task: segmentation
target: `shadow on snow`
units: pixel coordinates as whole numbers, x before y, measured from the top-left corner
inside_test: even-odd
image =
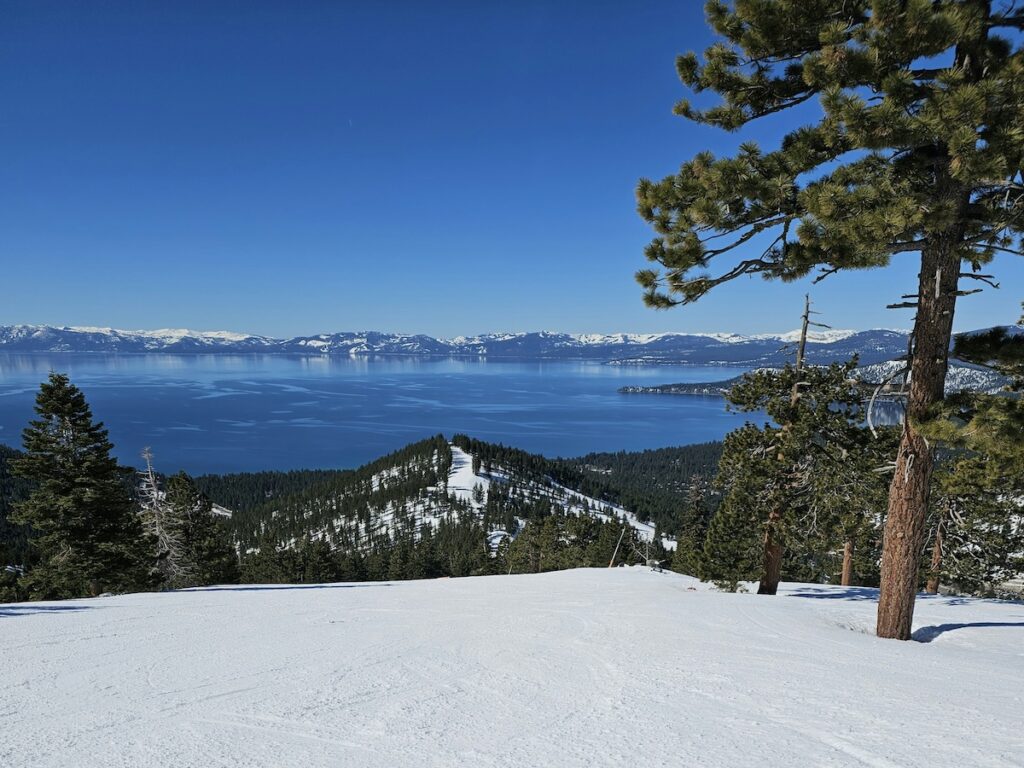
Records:
[[[25,603],[21,604],[16,604],[0,605],[0,616],[22,616],[40,613],[52,613],[75,612],[88,610],[94,606],[70,605],[50,606],[38,605],[31,603]]]
[[[363,582],[361,583],[331,584],[272,584],[230,585],[189,588],[175,591],[184,593],[191,592],[208,592],[225,591],[230,592],[253,591],[300,590],[327,589],[345,589],[375,587],[387,587],[393,585],[389,582]]]
[[[1017,627],[1024,628],[1024,622],[1002,622],[980,621],[982,622],[952,623],[922,627],[912,633],[912,640],[923,643],[930,643],[944,633],[961,629],[1007,627]]]
[[[818,588],[811,586],[802,586],[796,591],[786,593],[787,597],[809,598],[814,599],[859,600],[877,601],[879,589],[869,587],[827,587]]]

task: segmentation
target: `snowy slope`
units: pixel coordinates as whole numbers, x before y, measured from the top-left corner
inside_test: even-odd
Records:
[[[877,640],[868,634],[875,607],[873,591],[787,584],[778,598],[716,593],[685,577],[639,569],[600,569],[521,576],[350,585],[239,587],[0,607],[0,765],[24,768],[273,766],[277,768],[373,767],[620,766],[901,766],[1020,766],[1024,761],[1024,737],[1019,722],[1024,686],[1024,605],[937,597],[920,600],[915,625],[927,644]]]
[[[519,480],[535,496],[544,496],[573,515],[589,514],[601,520],[621,519],[637,531],[639,540],[651,542],[656,534],[655,526],[642,521],[632,512],[616,505],[592,497],[549,480],[546,485]],[[475,474],[472,468],[473,456],[452,443],[452,463],[447,486],[448,492],[477,510],[483,510],[492,482],[509,482],[509,473],[501,467],[493,469],[491,474]],[[662,537],[662,545],[669,550],[675,550],[676,540]],[[483,493],[483,502],[477,502],[473,500],[474,489],[479,486]],[[492,542],[500,539],[492,538]]]

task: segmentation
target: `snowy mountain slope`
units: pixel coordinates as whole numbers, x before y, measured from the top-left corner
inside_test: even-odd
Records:
[[[949,364],[945,385],[946,392],[951,393],[963,390],[993,394],[1003,391],[1010,382],[1009,378],[983,367],[952,360]],[[889,380],[889,388],[898,388],[903,382],[904,376],[899,374],[907,364],[899,359],[859,367],[857,373],[860,379],[866,383],[877,384]]]
[[[637,514],[615,504],[595,498],[557,483],[548,478],[541,482],[531,479],[517,478],[513,472],[501,467],[493,467],[489,473],[473,473],[473,456],[454,444],[450,446],[452,454],[452,464],[447,487],[449,493],[479,511],[485,507],[492,483],[516,483],[523,486],[523,492],[533,500],[544,498],[549,500],[566,514],[577,515],[589,515],[605,521],[618,520],[636,529],[640,541],[652,541],[657,534],[654,526],[640,519]],[[663,546],[669,550],[675,550],[676,543],[674,539],[660,537]],[[480,501],[475,499],[477,487],[480,489]]]
[[[498,464],[474,472],[472,454],[438,437],[406,447],[326,486],[316,486],[301,494],[294,494],[279,502],[271,501],[255,514],[255,519],[232,513],[231,524],[244,549],[256,546],[263,534],[270,530],[284,546],[294,546],[307,536],[340,547],[353,546],[364,551],[377,542],[395,539],[407,532],[417,537],[425,525],[436,528],[442,521],[454,521],[463,515],[471,515],[486,523],[492,488],[500,485],[503,515],[491,519],[488,531],[493,546],[506,536],[515,536],[525,523],[525,516],[539,504],[556,514],[589,515],[602,520],[620,520],[636,529],[640,540],[650,541],[655,534],[654,527],[629,510],[557,483],[545,476],[529,476]],[[664,547],[674,549],[674,540],[661,538]],[[515,520],[512,526],[499,525],[498,518]]]
[[[369,356],[376,355],[455,356],[494,359],[592,360],[630,364],[688,363],[755,366],[780,364],[789,353],[782,350],[796,341],[793,333],[751,335],[704,333],[618,334],[506,333],[439,339],[424,335],[371,332],[348,332],[280,339],[226,332],[196,332],[183,330],[129,331],[105,328],[22,326],[0,326],[0,351],[18,352],[203,353],[272,353],[277,354]],[[813,362],[826,362],[848,358],[859,352],[866,363],[889,359],[906,349],[906,333],[901,331],[873,330],[865,331],[828,331],[812,334],[809,355]]]
[[[213,768],[241,766],[378,768],[701,766],[705,768],[818,766],[847,767],[1021,766],[1024,749],[1018,718],[1024,679],[1024,604],[922,596],[915,615],[916,635],[930,643],[903,643],[871,637],[876,602],[873,590],[788,584],[778,597],[714,593],[688,577],[639,569],[592,569],[531,575],[343,585],[247,586],[0,607],[0,723],[0,765],[24,768],[79,768],[86,766]]]
[[[950,360],[944,388],[948,394],[964,390],[993,394],[1004,391],[1011,380],[990,369],[956,360]],[[621,387],[617,390],[623,394],[658,394],[681,395],[724,396],[742,377],[738,376],[726,380],[709,382],[689,382],[647,386],[632,385]],[[889,394],[901,387],[904,377],[901,373],[906,364],[903,360],[888,360],[859,366],[853,375],[866,385],[877,385],[888,381],[884,393]]]
[[[169,352],[186,353],[209,352],[241,352],[270,351],[276,342],[266,337],[222,331],[204,332],[179,329],[144,331],[89,327],[58,327],[35,325],[18,325],[14,326],[0,326],[0,351],[27,352],[39,351],[62,352]]]

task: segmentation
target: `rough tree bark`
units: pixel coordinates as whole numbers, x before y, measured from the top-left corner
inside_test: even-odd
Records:
[[[844,545],[841,579],[841,586],[850,586],[852,581],[853,563],[853,556],[854,546],[852,541],[847,540]]]
[[[775,595],[781,578],[783,548],[778,539],[777,530],[782,517],[779,509],[773,509],[766,522],[763,544],[763,556],[762,571],[758,588],[758,594]],[[796,370],[798,374],[803,370],[805,363],[807,336],[810,323],[810,297],[806,295],[796,359]],[[795,407],[801,397],[799,375],[791,391],[791,404]],[[790,426],[786,423],[782,428],[784,434]],[[780,463],[785,463],[785,456],[780,454]]]
[[[943,558],[943,547],[947,513],[943,512],[938,521],[933,545],[928,579],[925,590],[928,594],[937,594],[940,585],[940,581]]]
[[[913,331],[914,343],[908,404],[893,480],[890,486],[888,512],[884,531],[879,602],[876,631],[880,638],[910,639],[934,460],[932,448],[916,428],[916,424],[928,418],[930,409],[943,398],[961,257],[955,245],[961,233],[953,232],[923,250],[919,284],[918,311]]]
[[[765,533],[763,547],[763,560],[762,571],[757,594],[776,595],[781,577],[782,553],[782,546],[774,538],[774,529],[777,525],[778,513],[772,512]]]

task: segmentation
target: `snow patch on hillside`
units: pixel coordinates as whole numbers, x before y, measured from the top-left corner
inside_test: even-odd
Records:
[[[470,505],[475,509],[482,509],[486,500],[486,494],[490,487],[490,478],[474,473],[472,466],[473,457],[457,446],[450,445],[452,456],[452,464],[449,474],[447,486],[449,494]],[[474,493],[477,486],[484,491],[484,502],[478,502],[474,500]]]
[[[642,541],[653,541],[656,535],[655,526],[642,521],[633,513],[621,507],[586,495],[549,480],[546,485],[534,483],[526,485],[533,494],[547,497],[566,508],[569,514],[579,515],[586,514],[605,521],[620,520],[634,528]],[[472,467],[473,456],[455,445],[451,445],[452,465],[448,480],[448,492],[460,500],[469,504],[476,510],[482,510],[486,504],[487,495],[493,482],[509,482],[510,474],[502,468],[492,468],[490,475],[474,473]],[[675,540],[662,537],[661,542],[666,549],[674,551],[676,544]],[[477,486],[483,490],[483,502],[477,502],[473,499]]]

